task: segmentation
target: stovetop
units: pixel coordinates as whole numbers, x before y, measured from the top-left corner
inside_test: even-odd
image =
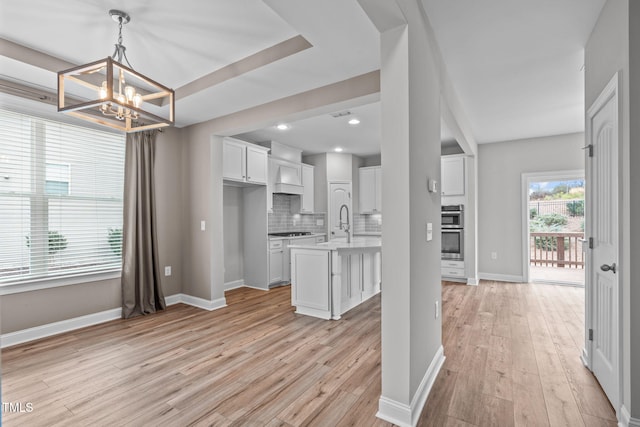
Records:
[[[309,232],[303,232],[299,231],[301,232],[287,232],[269,233],[269,236],[280,237],[294,237],[311,235],[313,233]]]

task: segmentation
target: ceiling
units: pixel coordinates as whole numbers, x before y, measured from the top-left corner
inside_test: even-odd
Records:
[[[131,14],[132,22],[124,26],[123,37],[129,59],[135,69],[176,90],[176,124],[182,126],[224,116],[379,69],[379,34],[355,0],[324,0],[320,2],[293,0],[181,0],[157,0],[153,2],[138,0],[24,0],[0,4],[0,37],[78,65],[111,55],[118,31],[107,10],[119,8]],[[421,0],[429,17],[449,73],[465,111],[474,138],[482,143],[583,131],[584,125],[584,93],[583,49],[605,0],[532,0],[516,2],[512,0]],[[329,151],[339,145],[347,152],[366,156],[380,151],[380,103],[361,105],[356,101],[346,109],[362,120],[359,126],[348,126],[346,117],[334,118],[328,113],[291,122],[288,132],[276,131],[275,122],[241,136],[252,141],[273,140],[300,147],[307,153]],[[0,77],[54,90],[56,86],[55,72],[5,56],[0,56]],[[309,44],[294,52],[273,56],[274,48],[301,35]],[[259,66],[243,68],[248,59],[258,59]],[[450,134],[443,130],[443,139],[450,140]]]

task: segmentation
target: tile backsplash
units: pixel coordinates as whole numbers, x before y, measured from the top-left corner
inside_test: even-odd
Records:
[[[317,233],[326,233],[327,221],[327,216],[325,213],[307,214],[291,214],[291,199],[300,196],[281,194],[273,194],[273,213],[268,213],[268,232],[272,233],[292,231],[307,231]],[[354,223],[352,229],[354,234],[369,232],[375,232],[380,233],[382,228],[382,214],[365,215],[355,213],[353,216]],[[317,226],[317,220],[322,220],[323,225]]]
[[[326,214],[322,213],[310,214],[291,214],[291,200],[300,196],[281,194],[273,194],[273,213],[268,213],[268,232],[271,233],[293,231],[307,231],[317,233],[326,233]],[[322,220],[323,225],[317,226],[317,220]]]
[[[354,214],[354,234],[366,232],[373,232],[380,233],[382,230],[382,214],[363,215],[365,214]]]

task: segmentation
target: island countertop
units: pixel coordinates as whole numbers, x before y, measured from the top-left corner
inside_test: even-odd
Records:
[[[327,242],[315,244],[295,244],[295,243],[288,245],[289,248],[294,249],[302,249],[338,251],[359,250],[368,249],[379,250],[381,247],[381,238],[377,237],[353,237],[349,243],[347,243],[345,238],[341,238],[333,239]]]

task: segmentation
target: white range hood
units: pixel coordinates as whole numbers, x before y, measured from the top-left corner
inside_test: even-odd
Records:
[[[280,164],[277,171],[275,187],[273,193],[288,194],[301,195],[303,192],[303,187],[301,184],[300,169],[295,167],[282,164]]]

